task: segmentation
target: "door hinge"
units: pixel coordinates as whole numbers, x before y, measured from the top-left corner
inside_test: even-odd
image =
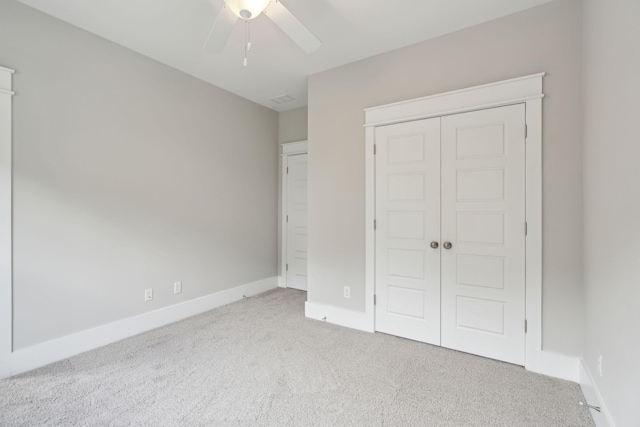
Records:
[[[373,227],[375,231],[377,228],[377,223],[376,219],[374,219],[373,223]]]
[[[288,271],[288,262],[286,265],[286,271]]]
[[[286,220],[287,224],[289,221],[289,217],[290,216],[286,215]]]
[[[529,223],[525,222],[525,228],[524,226],[525,230],[525,236],[528,235],[528,224]]]
[[[287,175],[289,172],[289,168],[287,165],[286,170]]]
[[[524,132],[525,140],[528,136],[528,127],[525,123],[524,130]]]
[[[526,334],[528,330],[528,326],[527,321],[525,318],[524,325],[524,331]]]
[[[377,299],[375,293],[374,295],[374,305],[378,304],[377,303]]]
[[[376,155],[377,151],[375,143],[373,146],[373,154]]]

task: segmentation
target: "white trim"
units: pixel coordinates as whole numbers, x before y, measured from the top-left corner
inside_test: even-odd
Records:
[[[545,375],[570,381],[578,383],[579,379],[579,360],[577,357],[569,356],[549,351],[542,351],[537,354],[536,362],[531,364],[531,360],[526,360],[529,365],[525,367],[529,371]]]
[[[6,72],[4,73],[14,74],[15,72],[15,70],[8,68],[0,66],[0,72]]]
[[[468,88],[371,108],[365,109],[365,126],[372,126],[412,120],[422,118],[435,117],[499,106],[525,102],[542,97],[541,82],[545,72],[532,75]]]
[[[374,228],[375,212],[375,162],[374,153],[375,131],[375,127],[367,127],[365,130],[365,311],[368,321],[368,328],[375,332],[375,232]]]
[[[305,316],[312,319],[324,321],[334,324],[359,330],[369,332],[374,332],[374,331],[365,312],[350,310],[332,306],[318,304],[307,301],[305,304]]]
[[[12,323],[13,319],[12,310],[12,283],[13,279],[12,266],[12,97],[14,93],[12,89],[12,75],[14,71],[0,66],[0,378],[7,376],[10,371],[10,364],[12,348]]]
[[[605,403],[601,393],[588,368],[584,360],[585,359],[579,359],[579,383],[585,398],[587,404],[600,407],[601,411],[589,410],[597,427],[615,427],[615,424],[609,410]]]
[[[491,106],[525,103],[528,134],[526,141],[526,218],[528,225],[528,233],[526,243],[526,317],[528,324],[528,331],[525,337],[525,369],[575,381],[578,377],[576,359],[542,351],[542,96],[542,82],[545,72],[532,75],[416,99],[365,109],[365,190],[366,194],[365,207],[366,228],[365,233],[365,293],[367,326],[373,330],[375,316],[373,302],[375,287],[374,279],[375,271],[375,236],[373,230],[373,220],[375,216],[374,188],[375,184],[375,162],[373,151],[375,140],[375,127],[381,124],[407,121],[417,117],[436,117],[456,112],[473,111]]]
[[[525,313],[527,321],[527,332],[525,336],[525,368],[538,373],[545,368],[546,359],[542,355],[542,211],[542,98],[526,102],[526,120],[528,131],[526,142],[526,195],[525,199],[526,207],[527,235],[526,239],[525,306]],[[542,90],[542,78],[540,78],[539,85],[540,93]]]
[[[174,305],[69,335],[13,352],[11,359],[10,375],[14,375],[34,369],[135,335],[181,320],[248,297],[268,291],[277,287],[277,279],[275,276],[246,284]]]
[[[280,273],[278,287],[287,288],[287,271],[286,267],[287,261],[287,225],[286,221],[287,209],[287,178],[286,173],[288,166],[288,155],[284,154],[281,154],[280,188],[281,200],[281,219],[280,217],[281,230],[280,261],[281,259]],[[284,152],[284,145],[282,149]]]
[[[444,116],[485,109],[494,108],[511,105],[525,103],[528,101],[543,98],[543,94],[538,95],[501,101],[488,104],[465,107],[447,111],[442,111],[434,113],[429,113],[407,118],[389,120],[381,122],[364,124],[364,127],[382,126],[419,120]]]
[[[516,97],[524,97],[535,96],[528,85],[533,82],[535,87],[535,81],[544,77],[546,73],[542,72],[534,74],[500,81],[441,93],[413,99],[366,108],[364,110],[366,115],[373,120],[380,109],[382,115],[387,115],[390,113],[403,111],[408,106],[414,105],[421,109],[428,104],[434,104],[442,111],[446,110],[445,105],[452,103],[465,104],[475,98],[475,104],[478,105],[483,103],[478,101],[486,96],[487,102],[496,102],[496,97],[499,91],[508,95],[499,95],[500,100]],[[444,100],[441,98],[449,98]]]
[[[299,154],[303,154],[308,152],[308,141],[301,141],[286,143],[281,143],[282,149],[282,156],[288,155]]]
[[[286,279],[287,275],[286,267],[287,261],[287,225],[286,221],[287,211],[287,176],[288,160],[289,156],[304,154],[308,154],[308,141],[300,141],[281,144],[282,167],[280,173],[281,215],[281,250],[280,254],[281,264],[280,268],[281,274],[278,278],[278,286],[283,288],[287,287]]]

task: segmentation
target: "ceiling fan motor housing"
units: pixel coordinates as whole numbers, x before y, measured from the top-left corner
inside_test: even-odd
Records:
[[[259,17],[268,7],[268,18],[274,23],[303,50],[308,53],[316,51],[323,43],[307,28],[278,0],[223,0],[225,6],[220,11],[212,28],[203,48],[207,53],[222,53],[238,19],[243,20],[246,25],[245,30],[245,52],[249,51],[251,46],[249,38],[249,21]]]
[[[270,0],[225,0],[227,5],[237,16],[246,21],[253,19],[259,16],[267,6]]]

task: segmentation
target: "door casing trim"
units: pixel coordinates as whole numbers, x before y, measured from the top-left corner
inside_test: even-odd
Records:
[[[546,352],[542,352],[542,119],[543,79],[545,72],[434,95],[365,109],[365,306],[366,330],[375,331],[375,234],[374,230],[375,210],[375,160],[374,155],[375,127],[497,107],[525,103],[526,145],[526,181],[525,212],[528,229],[526,240],[525,307],[525,317],[527,321],[527,332],[525,336],[525,368],[532,372],[547,373]]]
[[[14,94],[12,87],[13,70],[0,66],[0,379],[9,376],[11,369],[11,360],[13,348],[13,293],[12,224],[12,190],[13,186],[12,181],[12,98]]]

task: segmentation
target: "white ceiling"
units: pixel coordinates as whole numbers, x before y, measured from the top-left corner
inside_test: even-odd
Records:
[[[271,20],[262,15],[252,21],[251,28],[252,47],[247,68],[243,66],[244,25],[239,21],[222,54],[216,55],[205,54],[202,48],[224,0],[19,0],[23,3],[203,80],[277,111],[282,111],[307,105],[307,76],[348,63],[422,41],[552,1],[548,0],[279,0],[324,43],[312,54],[303,53]],[[295,101],[277,105],[270,99],[285,94],[295,97]]]

